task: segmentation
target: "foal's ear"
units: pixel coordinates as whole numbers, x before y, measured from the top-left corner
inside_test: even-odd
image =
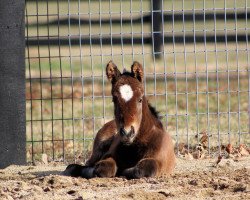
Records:
[[[115,64],[111,61],[110,60],[106,67],[106,73],[108,80],[112,82],[112,84],[115,83],[121,74],[119,70]]]
[[[136,78],[141,82],[143,82],[144,75],[143,71],[143,67],[142,66],[139,62],[135,61],[132,65],[131,67],[131,71],[132,75]]]

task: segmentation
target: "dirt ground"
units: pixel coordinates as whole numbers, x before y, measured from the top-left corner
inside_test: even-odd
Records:
[[[135,180],[127,180],[123,178],[96,178],[88,180],[81,178],[76,178],[61,176],[60,173],[64,170],[66,166],[58,163],[51,163],[47,165],[31,166],[10,166],[6,169],[0,170],[0,199],[61,199],[73,199],[77,200],[86,199],[134,199],[138,200],[147,199],[234,199],[250,199],[250,156],[234,159],[222,159],[217,165],[215,159],[194,160],[178,159],[176,168],[174,173],[171,177],[150,178],[146,178]]]

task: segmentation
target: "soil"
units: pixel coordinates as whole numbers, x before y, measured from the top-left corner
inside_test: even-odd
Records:
[[[177,164],[174,174],[168,177],[150,178],[145,178],[133,180],[127,180],[123,178],[94,178],[89,180],[81,178],[76,178],[61,176],[60,173],[65,169],[66,165],[55,163],[49,163],[48,165],[28,166],[10,166],[0,171],[0,199],[56,199],[60,200],[67,199],[73,199],[77,200],[86,199],[134,199],[138,200],[147,199],[214,199],[250,199],[250,156],[234,159],[222,159],[219,163],[214,159],[195,160],[195,159],[188,160],[179,158]]]

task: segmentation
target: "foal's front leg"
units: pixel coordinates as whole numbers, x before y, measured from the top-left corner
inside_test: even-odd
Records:
[[[93,175],[99,177],[114,177],[116,174],[117,170],[117,166],[115,160],[111,157],[105,159],[103,160],[99,160],[101,161],[97,162],[94,168]]]
[[[113,177],[116,175],[117,171],[117,166],[116,162],[113,158],[114,152],[116,152],[116,149],[120,142],[120,137],[119,135],[115,135],[110,146],[109,150],[105,153],[100,161],[95,164],[94,169],[93,175],[99,177]]]
[[[140,160],[138,164],[134,167],[130,168],[124,170],[121,175],[126,177],[128,179],[135,179],[145,177],[151,177],[156,176],[159,169],[159,162],[156,160],[152,158],[146,158],[141,160]]]

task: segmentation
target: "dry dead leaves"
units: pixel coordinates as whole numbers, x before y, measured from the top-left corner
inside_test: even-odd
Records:
[[[196,159],[201,159],[205,158],[205,155],[206,151],[202,146],[201,144],[196,145],[196,147],[194,151],[192,153],[191,151],[188,147],[188,146],[183,143],[179,143],[178,148],[179,151],[178,152],[180,156],[184,158],[189,160]]]
[[[179,156],[189,160],[196,159],[198,159],[211,158],[208,153],[208,144],[209,138],[212,135],[208,135],[206,131],[202,131],[202,132],[196,135],[195,134],[195,138],[199,139],[199,143],[195,145],[195,147],[190,148],[187,144],[183,143],[179,143],[178,146],[178,154]],[[250,148],[245,145],[246,144],[241,144],[238,146],[233,146],[232,144],[228,144],[225,146],[226,145],[221,145],[221,153],[218,157],[216,163],[217,165],[224,158],[231,158],[236,159],[245,156],[249,156],[250,154]]]
[[[201,159],[208,158],[209,156],[207,151],[208,139],[211,135],[209,137],[206,131],[203,131],[195,136],[195,138],[199,138],[199,142],[191,151],[189,148],[185,143],[179,143],[178,146],[178,154],[186,159],[192,160],[193,159]]]
[[[199,133],[199,135],[201,135],[200,139],[200,143],[204,146],[202,147],[207,147],[208,143],[208,138],[212,136],[213,135],[209,135],[209,137],[206,131],[201,131],[203,132]],[[195,137],[198,138],[198,136],[199,138],[198,133]]]
[[[240,145],[235,147],[231,144],[229,144],[226,146],[222,145],[221,151],[222,150],[220,155],[219,155],[217,159],[216,164],[217,166],[220,163],[223,158],[225,159],[230,158],[234,160],[234,161],[238,161],[241,157],[248,156],[250,155],[250,148],[248,147],[244,144],[240,144]]]

